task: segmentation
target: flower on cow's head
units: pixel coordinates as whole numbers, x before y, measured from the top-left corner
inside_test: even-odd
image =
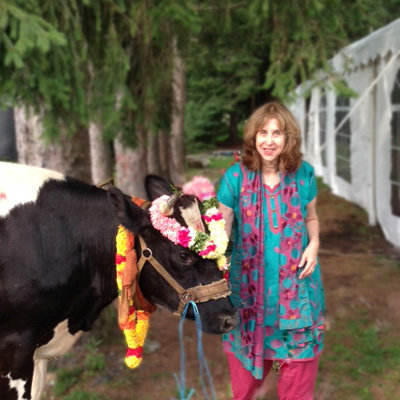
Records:
[[[208,199],[203,201],[201,206],[204,211],[202,217],[208,227],[210,234],[205,233],[190,227],[183,226],[175,219],[163,213],[170,196],[164,195],[153,201],[150,210],[150,217],[153,227],[159,231],[165,237],[174,243],[190,249],[206,259],[216,259],[219,269],[226,269],[226,259],[224,255],[226,251],[229,239],[225,230],[225,222],[217,208],[218,202],[215,198]]]

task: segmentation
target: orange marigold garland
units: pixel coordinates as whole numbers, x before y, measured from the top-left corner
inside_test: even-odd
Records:
[[[129,306],[127,320],[120,322],[120,327],[124,333],[128,347],[127,354],[125,360],[126,365],[130,368],[136,368],[141,362],[144,342],[146,337],[149,325],[149,320],[150,312],[142,310],[135,310],[133,303],[133,300],[130,295],[126,297],[126,291],[124,294],[123,280],[126,263],[127,252],[132,249],[128,249],[129,233],[126,229],[121,226],[119,226],[116,242],[117,251],[116,258],[117,283],[118,287],[120,304],[123,301],[127,301]]]

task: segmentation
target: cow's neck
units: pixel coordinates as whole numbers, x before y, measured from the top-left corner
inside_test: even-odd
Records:
[[[64,238],[65,242],[61,243],[56,240],[47,240],[43,245],[45,254],[53,254],[49,256],[48,265],[54,265],[55,261],[67,263],[65,267],[60,265],[60,279],[66,283],[62,288],[65,292],[64,300],[66,308],[70,309],[69,322],[70,329],[73,334],[80,330],[89,331],[102,309],[112,301],[117,295],[115,276],[115,239],[118,224],[115,218],[106,191],[72,180],[65,183],[58,183],[58,187],[53,188],[52,197],[53,207],[51,217],[52,221],[51,232],[43,233],[44,236]],[[41,193],[39,200],[43,205],[44,209],[48,209],[50,205],[46,203],[46,193]],[[54,209],[54,202],[57,202],[58,207]]]

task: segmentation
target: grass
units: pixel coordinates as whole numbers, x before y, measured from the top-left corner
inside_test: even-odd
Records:
[[[161,372],[153,373],[150,378],[156,381],[157,381],[162,378],[169,378],[171,375],[170,371],[164,371],[166,372]]]
[[[194,176],[199,175],[208,177],[213,183],[218,182],[222,176],[226,169],[233,165],[234,161],[233,157],[209,157],[210,161],[210,166],[206,168],[192,168],[186,167],[186,177],[188,181]]]
[[[86,369],[86,373],[92,374],[96,372],[101,372],[105,370],[105,365],[104,354],[100,353],[99,354],[95,354],[91,353],[93,354],[88,354],[85,358],[84,365]]]
[[[57,376],[54,387],[53,392],[55,396],[60,396],[65,394],[81,381],[95,376],[102,373],[105,369],[106,366],[103,353],[98,352],[98,348],[101,343],[101,341],[91,338],[86,344],[85,347],[88,353],[85,358],[83,363],[83,367],[67,368],[62,368],[57,370]],[[72,393],[63,399],[66,400],[102,400],[102,398],[94,394],[90,394],[83,391],[72,392]],[[67,359],[73,357],[67,354]]]
[[[329,186],[323,182],[322,178],[320,177],[316,177],[318,193],[329,192],[331,192],[331,190]]]
[[[181,399],[182,397],[180,393],[177,389],[175,389],[172,391],[173,399]],[[184,393],[183,396],[184,399],[188,398],[188,397],[192,391],[192,389],[191,388],[187,388]],[[195,390],[190,397],[190,398],[194,400],[196,397],[197,399],[197,393]]]
[[[83,371],[83,367],[78,367],[71,369],[59,369],[57,372],[57,378],[55,383],[53,392],[55,396],[59,396],[64,394],[78,382],[78,379],[81,375]]]
[[[228,168],[235,162],[233,158],[234,157],[227,156],[229,157],[224,157],[220,156],[222,157],[211,157],[210,160],[210,165],[211,166],[207,167],[211,169],[224,170]]]
[[[321,361],[320,373],[325,373],[329,371],[330,381],[335,383],[335,399],[347,399],[370,400],[374,399],[373,391],[381,382],[385,382],[383,389],[390,400],[397,389],[399,373],[398,368],[400,364],[400,338],[392,328],[381,331],[376,327],[373,321],[369,319],[366,311],[361,311],[359,317],[349,321],[342,320],[337,322],[334,330],[327,332],[326,337],[327,346]]]
[[[101,372],[105,370],[106,365],[105,363],[104,354],[99,352],[99,346],[101,345],[102,341],[95,338],[91,337],[85,345],[85,347],[88,353],[85,358],[84,362],[85,370],[85,375],[93,375],[97,372]]]
[[[107,386],[111,389],[122,389],[128,387],[134,387],[135,385],[140,379],[139,375],[135,374],[132,370],[129,369],[124,367],[118,376],[118,379],[113,379],[108,382],[107,381]]]
[[[107,400],[107,398],[103,396],[96,393],[89,393],[85,391],[79,390],[74,392],[73,392],[69,395],[63,398],[63,400]]]

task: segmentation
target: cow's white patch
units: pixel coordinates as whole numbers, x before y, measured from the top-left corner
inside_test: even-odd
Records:
[[[45,384],[47,365],[47,360],[53,358],[59,357],[66,353],[74,344],[84,332],[78,332],[72,336],[68,330],[68,320],[65,320],[58,324],[54,330],[53,338],[46,344],[37,348],[34,354],[34,368],[32,386],[31,394],[32,400],[40,400]]]
[[[65,176],[57,172],[52,171],[35,167],[2,162],[0,162],[0,217],[6,216],[14,207],[18,205],[36,201],[39,192],[44,183],[50,180],[65,180]]]
[[[47,360],[45,359],[41,359],[39,360],[35,360],[34,363],[34,369],[32,385],[31,396],[32,400],[40,400],[45,384],[46,378],[47,364]]]
[[[58,324],[54,330],[54,334],[52,339],[46,344],[42,346],[37,348],[34,355],[34,360],[45,359],[49,359],[59,357],[64,354],[70,349],[83,333],[82,331],[78,332],[72,336],[68,330],[68,320],[64,320],[64,321]]]
[[[9,379],[9,385],[10,389],[15,389],[17,392],[18,400],[23,400],[24,398],[23,396],[25,391],[25,387],[26,381],[25,381],[21,379],[15,379],[17,380],[12,379],[11,374],[10,372],[6,377]]]

